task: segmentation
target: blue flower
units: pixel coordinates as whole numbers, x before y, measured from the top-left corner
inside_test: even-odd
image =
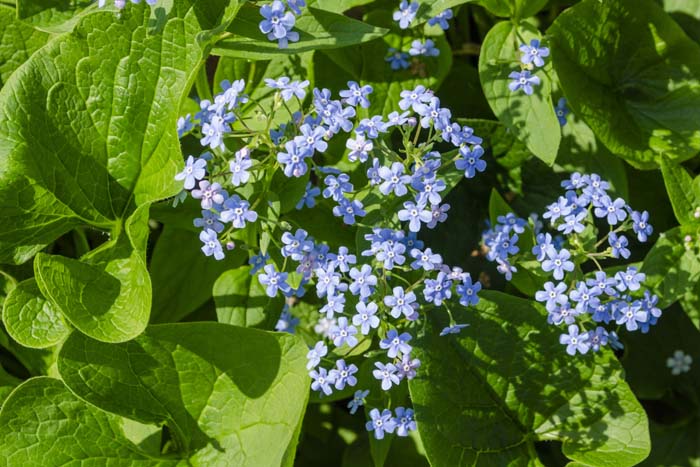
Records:
[[[397,407],[395,410],[396,416],[394,420],[396,424],[396,435],[403,437],[407,437],[410,431],[414,431],[418,428],[414,419],[414,412],[411,408]]]
[[[300,320],[292,315],[289,310],[289,306],[285,304],[282,312],[274,328],[277,332],[286,332],[291,334],[295,333],[296,326],[299,324]]]
[[[313,151],[311,148],[304,146],[300,146],[294,141],[289,141],[285,143],[285,150],[288,152],[279,152],[277,155],[277,160],[279,163],[284,165],[284,174],[288,177],[300,177],[305,174],[308,168],[305,159],[313,156]]]
[[[281,91],[281,95],[282,99],[286,102],[292,99],[295,95],[299,100],[303,100],[305,98],[306,94],[305,88],[310,84],[308,80],[302,81],[293,81],[283,86]]]
[[[350,410],[350,414],[355,414],[359,407],[364,406],[364,400],[367,396],[369,394],[369,390],[357,390],[354,394],[353,399],[349,402],[347,406]]]
[[[419,85],[413,90],[403,90],[400,94],[401,99],[398,104],[400,109],[404,111],[412,108],[414,112],[420,113],[420,111],[425,109],[425,104],[431,101],[433,97],[432,91],[428,90],[423,85]]]
[[[353,200],[351,201],[345,198],[341,198],[339,205],[334,207],[332,211],[335,217],[343,217],[343,222],[348,225],[353,225],[355,222],[355,217],[358,216],[362,217],[365,216],[366,212],[363,208],[363,204],[358,200]]]
[[[249,148],[245,147],[235,153],[235,159],[229,162],[229,167],[232,174],[232,182],[234,186],[238,186],[247,182],[250,178],[250,174],[248,170],[252,166],[252,162],[250,158],[250,152]]]
[[[560,344],[567,346],[566,351],[569,355],[574,355],[578,352],[582,354],[587,353],[590,348],[588,333],[579,334],[579,327],[574,324],[568,326],[568,334],[561,334],[559,340]]]
[[[547,211],[541,216],[545,219],[549,219],[553,226],[554,222],[560,217],[568,216],[571,212],[574,206],[572,206],[567,198],[560,196],[557,201],[547,206]]]
[[[345,317],[340,317],[336,325],[331,328],[330,332],[334,345],[339,348],[346,344],[350,347],[357,346],[358,340],[355,336],[357,333],[357,329],[348,323],[348,319]]]
[[[334,382],[333,378],[328,373],[326,369],[322,368],[318,368],[318,370],[312,370],[308,375],[314,380],[311,385],[312,390],[322,392],[326,395],[332,394],[332,390],[331,386]]]
[[[324,138],[326,133],[324,128],[320,126],[313,128],[309,124],[305,123],[299,128],[302,134],[294,138],[295,143],[302,147],[307,147],[316,151],[323,152],[327,149],[328,145]]]
[[[370,302],[366,304],[363,302],[359,302],[356,306],[357,314],[354,315],[352,321],[353,325],[360,327],[360,330],[363,335],[368,335],[371,329],[375,329],[379,326],[380,322],[379,318],[376,315],[378,308],[374,302]]]
[[[320,310],[321,313],[325,314],[327,319],[332,319],[335,313],[343,313],[346,299],[344,295],[341,293],[337,295],[331,294],[327,294],[327,302]]]
[[[269,254],[264,254],[260,253],[260,254],[252,256],[249,260],[249,265],[252,267],[250,273],[252,275],[256,274],[259,270],[263,268],[266,263],[270,258]]]
[[[299,261],[303,259],[305,253],[311,252],[313,248],[313,241],[307,239],[308,233],[302,229],[297,229],[296,233],[293,235],[289,232],[284,232],[281,238],[284,245],[281,250],[282,257],[290,257],[294,260]]]
[[[439,335],[441,336],[445,336],[451,334],[456,334],[460,333],[461,330],[466,327],[470,325],[468,324],[454,324],[447,327],[443,328]]]
[[[358,160],[361,162],[367,161],[370,152],[373,148],[373,141],[366,139],[362,134],[357,134],[354,139],[349,138],[346,143],[346,147],[351,150],[348,155],[349,162],[354,162]]]
[[[646,242],[649,236],[653,233],[653,229],[652,225],[648,223],[649,218],[649,214],[646,210],[641,213],[633,210],[631,216],[633,223],[632,227],[637,237],[640,242]]]
[[[641,282],[645,280],[645,274],[637,271],[637,267],[629,266],[626,271],[620,271],[616,273],[615,278],[617,281],[616,287],[621,293],[627,290],[632,291],[640,290]]]
[[[410,67],[409,56],[407,53],[401,51],[394,48],[388,48],[388,57],[385,57],[385,61],[389,63],[392,70],[406,69]]]
[[[374,274],[373,276],[371,267],[367,264],[363,264],[360,270],[354,267],[350,269],[349,274],[353,281],[349,286],[350,292],[354,295],[359,295],[363,300],[372,294],[377,283],[377,278]]]
[[[288,274],[285,272],[277,272],[274,265],[268,263],[263,269],[264,273],[259,274],[258,279],[260,283],[266,287],[266,294],[270,297],[275,297],[279,289],[280,290],[285,293],[290,290],[290,286],[286,282]]]
[[[296,209],[299,210],[303,209],[305,206],[309,208],[313,208],[316,204],[315,198],[321,194],[321,190],[317,187],[313,186],[311,182],[307,182],[304,195],[302,197],[296,205]]]
[[[446,30],[449,28],[448,20],[453,19],[453,13],[452,9],[448,8],[437,15],[429,19],[428,22],[429,26],[439,25],[441,29]]]
[[[360,86],[356,81],[348,81],[348,88],[350,89],[340,91],[339,95],[343,98],[345,103],[354,107],[359,105],[364,108],[368,108],[370,106],[370,102],[367,96],[373,92],[373,89],[371,85]]]
[[[192,190],[192,198],[201,200],[201,207],[208,210],[213,208],[214,204],[221,205],[225,200],[224,195],[225,193],[219,183],[211,183],[205,180],[199,182],[198,189]]]
[[[644,323],[648,321],[649,315],[647,311],[643,309],[639,302],[636,301],[632,303],[625,303],[617,309],[617,315],[615,318],[616,324],[620,325],[624,324],[628,331],[634,331],[638,329],[640,323]]]
[[[432,221],[432,215],[431,211],[426,210],[424,204],[418,204],[408,201],[403,203],[404,208],[398,212],[398,217],[400,221],[409,221],[409,230],[412,232],[418,232],[421,226],[421,222],[426,224]]]
[[[588,214],[586,210],[581,210],[580,212],[567,215],[564,219],[564,223],[560,224],[556,229],[566,235],[573,233],[571,232],[580,233],[586,228],[583,222],[586,218]]]
[[[431,212],[432,220],[427,225],[428,229],[432,229],[436,227],[438,223],[446,222],[448,216],[447,213],[451,206],[446,203],[441,205],[437,204],[431,204]]]
[[[384,438],[384,433],[393,433],[396,427],[396,423],[393,419],[391,411],[385,408],[380,414],[379,410],[375,408],[370,411],[370,416],[371,420],[366,422],[366,428],[368,432],[374,432],[374,437],[379,440]]]
[[[290,12],[286,11],[285,5],[279,0],[275,0],[270,4],[263,5],[260,9],[260,13],[264,18],[259,24],[260,31],[267,35],[269,40],[278,40],[280,49],[288,47],[288,40],[293,42],[298,41],[299,37],[298,33],[291,31],[295,24],[295,16]]]
[[[395,265],[402,265],[405,261],[405,257],[403,254],[407,247],[401,243],[397,242],[395,243],[384,243],[377,253],[376,258],[377,260],[382,262],[384,269],[389,270],[393,269]]]
[[[617,281],[613,278],[608,277],[605,272],[601,271],[595,271],[595,278],[590,278],[586,280],[586,284],[590,287],[594,287],[602,293],[612,296],[616,295],[615,284],[616,286]]]
[[[399,7],[399,11],[393,12],[393,20],[399,23],[399,27],[402,29],[407,29],[414,20],[416,16],[419,6],[418,2],[414,1],[410,3],[406,0],[402,0]]]
[[[466,178],[473,178],[476,174],[476,172],[483,172],[486,168],[486,162],[481,159],[484,153],[483,149],[480,145],[476,145],[470,148],[466,146],[461,146],[459,150],[460,158],[455,163],[456,168],[459,170],[463,170]]]
[[[570,272],[574,270],[574,263],[568,259],[572,256],[567,249],[561,249],[558,253],[554,247],[550,247],[546,252],[547,258],[542,263],[542,269],[546,272],[553,271],[554,278],[557,280],[562,280],[565,272]]]
[[[555,113],[559,122],[560,126],[565,126],[567,122],[567,117],[569,110],[566,104],[566,100],[563,96],[558,101],[555,107]]]
[[[576,289],[572,290],[569,295],[572,301],[576,303],[576,310],[580,312],[585,312],[591,309],[596,309],[601,301],[597,297],[601,295],[601,291],[596,287],[590,288],[583,282],[578,282]]]
[[[415,40],[411,43],[411,47],[409,50],[409,54],[412,56],[440,56],[440,50],[436,48],[433,39],[426,39],[424,42],[420,40]]]
[[[514,71],[509,74],[509,78],[513,80],[508,86],[512,93],[520,89],[527,95],[532,95],[534,90],[532,86],[538,86],[540,83],[540,78],[536,76],[531,76],[530,71],[526,70],[520,72]]]
[[[395,195],[399,197],[405,195],[408,191],[405,185],[411,181],[411,177],[404,174],[404,165],[398,162],[393,162],[391,168],[385,167],[380,167],[379,172],[379,176],[385,181],[380,185],[379,189],[382,194],[387,195],[393,191]]]
[[[334,271],[334,266],[330,265],[326,265],[325,267],[317,268],[315,271],[317,277],[316,282],[317,295],[320,299],[326,295],[335,295],[336,288],[342,291],[344,287],[341,287],[341,274]],[[343,284],[343,286],[347,286],[347,284]]]
[[[175,176],[175,180],[179,181],[184,180],[184,188],[187,190],[194,188],[196,181],[202,180],[206,174],[207,161],[203,159],[199,158],[195,160],[193,156],[190,155],[187,159],[184,170]]]
[[[418,203],[429,203],[433,205],[439,204],[442,200],[440,193],[446,189],[446,185],[443,179],[437,179],[434,175],[429,178],[421,180],[414,180],[412,186],[419,191],[417,198]]]
[[[347,174],[342,173],[337,176],[329,175],[323,180],[326,187],[323,191],[323,198],[331,198],[336,201],[340,201],[344,197],[344,193],[350,192],[354,189],[353,185],[349,182],[350,178]]]
[[[179,117],[177,121],[177,127],[178,137],[181,138],[192,130],[194,129],[194,123],[191,114],[188,114],[183,117]]]
[[[357,378],[353,375],[359,370],[355,364],[346,365],[344,358],[336,361],[336,368],[331,370],[329,374],[334,381],[336,389],[341,390],[345,388],[346,384],[350,386],[355,386],[357,383]]]
[[[387,130],[387,125],[383,121],[381,115],[377,115],[370,118],[366,118],[361,120],[355,130],[357,134],[364,134],[369,138],[374,139],[378,137],[380,133],[385,133]]]
[[[411,358],[410,354],[403,354],[401,361],[397,366],[399,373],[400,379],[405,379],[409,380],[413,379],[416,375],[416,370],[420,367],[421,363],[419,359],[415,358]]]
[[[239,196],[233,195],[224,202],[224,206],[226,209],[222,211],[220,217],[223,222],[232,222],[233,227],[238,228],[244,228],[247,221],[248,222],[255,222],[259,215],[254,211],[249,209],[251,204],[246,200],[242,200]]]
[[[390,308],[390,313],[392,317],[399,318],[402,314],[406,317],[412,316],[414,313],[414,304],[417,305],[416,300],[416,295],[412,292],[406,293],[403,287],[398,286],[393,288],[393,295],[385,296],[383,301],[386,306]]]
[[[391,363],[383,364],[380,362],[375,362],[375,366],[376,368],[372,373],[375,379],[381,380],[381,388],[386,391],[391,388],[392,384],[399,385],[401,380],[397,374],[397,367]]]
[[[565,303],[552,310],[548,312],[548,322],[557,325],[564,323],[568,325],[573,324],[577,316],[581,314],[578,310],[571,308],[570,304]]]
[[[391,358],[396,358],[400,351],[403,355],[410,354],[412,347],[407,342],[411,340],[412,336],[405,332],[399,335],[399,334],[394,328],[388,331],[386,338],[380,341],[379,345],[381,349],[387,350],[387,355]]]
[[[622,198],[618,198],[614,201],[608,196],[606,195],[601,197],[599,206],[595,207],[594,212],[595,216],[599,218],[607,218],[607,223],[613,226],[622,221],[627,217],[627,213],[625,209],[626,203]]]
[[[540,302],[546,302],[546,309],[551,312],[555,310],[559,305],[563,305],[568,302],[568,298],[566,292],[567,287],[565,283],[560,283],[555,286],[553,282],[549,281],[544,284],[544,291],[537,291],[535,295],[535,299]]]
[[[589,342],[593,351],[599,351],[601,346],[607,345],[608,341],[608,332],[602,327],[598,326],[594,331],[588,331]]]
[[[349,272],[349,264],[356,264],[357,260],[355,255],[349,253],[348,247],[342,246],[338,250],[338,254],[329,254],[328,257],[329,264],[331,264],[336,267],[342,272]]]
[[[425,285],[423,293],[427,302],[436,304],[436,306],[440,306],[445,299],[449,299],[452,293],[451,288],[452,283],[448,278],[447,274],[443,271],[438,272],[437,279],[426,279],[424,283]]]
[[[205,229],[211,229],[217,233],[221,233],[224,228],[223,222],[222,224],[217,214],[209,210],[201,210],[202,218],[196,218],[193,222],[194,226],[199,227]]]
[[[473,283],[470,275],[466,274],[462,281],[462,283],[457,286],[457,293],[460,297],[459,301],[461,305],[466,306],[474,305],[478,304],[479,300],[478,293],[482,288],[481,283],[477,281]]]
[[[286,0],[288,6],[296,16],[301,14],[301,7],[305,7],[306,5],[305,0]]]
[[[412,269],[416,270],[421,268],[427,271],[438,269],[442,264],[442,259],[441,255],[432,252],[431,248],[426,248],[423,252],[415,247],[410,253],[415,260],[411,265]]]
[[[315,345],[307,354],[307,360],[308,360],[306,368],[309,370],[319,365],[321,358],[327,355],[328,350],[327,347],[323,341],[318,341]]]
[[[523,54],[521,58],[521,62],[526,65],[532,63],[538,67],[544,66],[544,62],[543,58],[549,56],[549,49],[546,47],[541,47],[539,39],[532,39],[529,46],[524,44],[519,47],[519,49]]]
[[[614,232],[609,233],[608,241],[612,249],[612,256],[615,258],[619,258],[621,257],[626,259],[630,257],[631,253],[627,247],[629,242],[627,238],[623,234],[619,235]]]
[[[497,222],[502,225],[502,231],[506,233],[513,232],[520,234],[524,233],[524,229],[527,224],[527,220],[517,217],[514,213],[510,212],[504,216],[497,216]]]
[[[211,256],[213,255],[216,260],[221,260],[225,257],[220,243],[218,239],[217,234],[214,230],[210,229],[206,229],[200,233],[199,237],[203,244],[201,248],[202,252],[207,256]]]

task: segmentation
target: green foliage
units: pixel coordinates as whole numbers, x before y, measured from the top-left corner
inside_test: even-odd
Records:
[[[213,296],[216,303],[218,322],[247,327],[260,327],[266,329],[272,329],[278,318],[283,305],[282,297],[271,298],[266,295],[265,289],[254,276],[250,274],[251,267],[247,266],[227,271],[218,278],[213,289]]]
[[[435,316],[428,319],[417,354],[425,366],[424,374],[411,381],[410,387],[427,455],[433,465],[527,465],[538,462],[533,442],[540,440],[562,440],[564,454],[578,465],[604,465],[633,466],[649,454],[649,436],[644,411],[624,381],[620,366],[609,351],[572,360],[561,352],[556,330],[541,326],[547,320],[544,310],[529,301],[495,292],[484,293],[476,310],[465,317],[472,325],[457,336],[441,337],[436,334],[447,323]]]
[[[558,17],[548,31],[551,38],[552,60],[563,90],[574,113],[581,117],[609,149],[636,167],[649,169],[659,167],[662,156],[679,162],[690,158],[700,150],[700,132],[694,123],[700,118],[700,46],[689,39],[678,25],[652,1],[621,0],[601,2],[594,0],[584,0]]]

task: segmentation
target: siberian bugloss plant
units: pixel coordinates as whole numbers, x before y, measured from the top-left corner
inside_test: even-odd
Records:
[[[159,0],[48,2],[0,2],[0,302],[0,466],[108,465],[279,466],[480,466],[484,465],[691,466],[699,456],[700,262],[700,56],[698,11],[691,2],[492,0],[311,1]]]

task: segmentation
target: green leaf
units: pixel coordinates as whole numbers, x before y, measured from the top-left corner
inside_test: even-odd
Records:
[[[259,26],[261,19],[259,6],[251,5],[244,5],[228,30],[234,35],[218,42],[212,53],[217,55],[246,58],[255,60],[268,59],[281,54],[289,55],[307,51],[337,48],[360,44],[383,36],[387,30],[339,14],[309,6],[297,17],[294,30],[298,32],[300,37],[298,42],[289,42],[288,47],[283,49],[279,48],[277,41],[271,41],[260,31]]]
[[[518,19],[526,18],[534,15],[542,9],[547,4],[547,0],[479,0],[479,4],[483,6],[496,16],[507,17],[512,17]]]
[[[97,11],[83,16],[73,32],[59,36],[34,54],[0,92],[0,199],[4,200],[0,210],[0,262],[24,262],[49,243],[77,225],[86,224],[105,230],[118,229],[124,219],[138,206],[174,195],[182,188],[173,178],[183,164],[175,125],[181,102],[190,89],[213,29],[236,12],[238,3],[221,0],[175,0],[166,7],[158,7],[159,19],[149,17],[155,12],[144,2],[126,7],[118,17],[111,11]]]
[[[8,371],[12,371],[15,374],[23,374],[26,372],[33,376],[40,376],[45,375],[54,376],[58,375],[56,367],[57,347],[52,347],[48,349],[35,349],[22,346],[9,337],[1,327],[0,330],[0,348],[13,356],[19,363],[17,366],[14,362],[3,361]]]
[[[296,429],[305,407],[308,394],[308,378],[305,367],[307,348],[298,337],[208,322],[150,326],[144,334],[129,342],[115,345],[98,342],[74,332],[64,344],[59,359],[59,370],[68,387],[83,399],[103,409],[144,423],[159,424],[165,423],[172,434],[180,455],[188,458],[191,465],[225,465],[248,466],[279,465]]]
[[[670,426],[651,422],[650,427],[653,449],[649,457],[638,467],[697,467],[700,463],[700,443],[698,443],[698,433],[700,433],[700,419],[696,416],[690,420]]]
[[[427,455],[432,465],[539,465],[534,445],[537,440],[561,440],[563,453],[577,465],[625,467],[634,465],[646,457],[650,450],[646,414],[625,382],[621,367],[610,350],[574,357],[568,356],[558,341],[560,330],[547,323],[544,309],[530,301],[487,290],[474,312],[466,312],[460,321],[472,324],[457,335],[441,337],[437,333],[447,322],[446,315],[430,315],[423,335],[416,344],[416,357],[422,361],[421,373],[409,384],[418,424]]]
[[[521,90],[512,93],[507,85],[512,81],[508,76],[510,72],[520,70],[518,63],[521,53],[518,49],[520,44],[539,37],[537,30],[525,22],[523,26],[514,27],[512,23],[503,21],[497,24],[492,28],[484,39],[479,60],[479,75],[485,95],[494,113],[503,124],[512,130],[517,138],[522,141],[533,154],[549,165],[554,164],[561,138],[561,132],[552,101],[550,78],[541,70],[533,70],[533,74],[540,77],[541,83],[529,97]]]
[[[684,234],[682,228],[675,228],[660,235],[657,241],[645,257],[640,270],[646,274],[645,286],[659,296],[659,306],[664,309],[687,294],[692,294],[700,278],[700,260],[694,250],[686,246],[684,240]]]
[[[217,317],[219,322],[244,327],[258,327],[271,330],[280,315],[284,302],[283,298],[279,295],[273,298],[267,297],[265,287],[261,285],[257,277],[250,274],[252,267],[245,266],[223,273],[216,281],[213,288],[214,300],[216,304]]]
[[[49,35],[37,30],[30,26],[16,19],[14,9],[0,5],[0,88],[4,86],[11,74],[37,50],[45,44],[49,40]]]
[[[38,466],[47,467],[71,465],[108,465],[118,467],[157,467],[176,466],[177,460],[151,458],[125,437],[121,424],[121,418],[107,413],[77,398],[60,380],[44,377],[29,379],[17,388],[6,400],[0,412],[0,466]]]
[[[669,161],[665,158],[661,158],[660,163],[664,181],[675,216],[680,224],[697,224],[699,220],[693,216],[697,208],[700,208],[700,191],[687,171],[679,164]]]
[[[65,323],[61,314],[41,293],[35,279],[30,279],[20,283],[8,296],[4,304],[2,318],[6,330],[10,336],[23,346],[34,348],[44,348],[53,346],[64,340],[70,332],[70,328]]]
[[[319,9],[337,13],[342,13],[352,8],[372,3],[375,0],[312,0],[306,3],[310,6],[318,7]]]
[[[700,0],[663,0],[664,9],[683,29],[687,35],[700,44]]]
[[[95,2],[91,0],[16,0],[17,6],[17,17],[27,23],[31,24],[38,29],[46,32],[53,33],[69,32],[78,22],[82,13],[90,7],[95,8]]]
[[[175,322],[180,320],[197,309],[210,299],[215,281],[227,270],[241,265],[247,257],[241,248],[227,253],[226,258],[220,261],[204,256],[200,249],[201,243],[197,233],[165,225],[153,251],[150,266],[151,279],[153,287],[153,305],[150,319],[151,323]]]
[[[653,1],[624,0],[600,2],[596,0],[583,0],[560,15],[547,32],[550,36],[553,64],[572,111],[586,122],[609,149],[638,168],[648,169],[658,167],[661,156],[677,161],[688,159],[700,151],[700,129],[697,124],[700,118],[700,46],[689,39],[672,19]]]
[[[133,338],[142,333],[148,323],[151,306],[151,280],[146,268],[145,253],[148,231],[147,222],[148,208],[139,208],[129,220],[124,232],[87,255],[80,260],[42,253],[36,256],[34,263],[35,277],[42,294],[80,331],[94,338],[108,342],[122,342]]]
[[[493,188],[490,195],[489,202],[489,219],[493,227],[497,224],[497,217],[506,215],[513,212],[512,208],[509,205],[498,192],[495,188]]]

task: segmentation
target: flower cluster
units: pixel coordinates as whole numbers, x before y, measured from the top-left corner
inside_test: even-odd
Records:
[[[421,86],[401,92],[397,109],[389,114],[358,118],[359,109],[371,108],[372,87],[351,81],[336,99],[328,89],[312,89],[310,106],[305,107],[307,81],[301,82],[284,77],[264,81],[275,92],[266,119],[272,122],[278,109],[286,109],[292,120],[280,127],[254,131],[247,127],[241,105],[248,102],[243,81],[225,82],[213,102],[202,101],[199,115],[182,118],[177,127],[181,135],[190,133],[210,150],[201,156],[188,156],[183,171],[176,175],[188,193],[201,204],[202,216],[193,221],[201,230],[203,254],[220,260],[233,247],[236,232],[262,221],[267,232],[277,232],[264,247],[241,234],[235,238],[254,254],[250,258],[251,271],[271,298],[281,293],[288,301],[275,329],[292,333],[297,323],[292,304],[311,289],[320,303],[316,330],[322,337],[309,349],[308,364],[313,390],[324,396],[361,384],[352,351],[363,343],[378,345],[370,361],[371,375],[383,392],[415,377],[421,362],[412,355],[414,335],[424,307],[440,307],[451,317],[442,335],[455,334],[468,325],[452,318],[452,307],[477,305],[481,284],[461,269],[450,267],[417,237],[420,231],[446,221],[450,206],[442,199],[449,189],[443,173],[456,170],[469,178],[486,169],[480,140],[469,127],[451,121],[451,114],[431,91]],[[274,171],[294,179],[312,173],[302,198],[294,201],[299,210],[325,203],[345,224],[353,225],[366,214],[364,203],[372,195],[383,201],[382,218],[365,233],[366,249],[357,252],[344,246],[331,250],[328,245],[316,241],[302,228],[292,229],[288,222],[256,211],[256,206],[268,210],[269,199],[252,185],[268,187]],[[415,427],[412,410],[398,407],[394,411],[373,409],[367,427],[379,439],[389,432],[404,436]],[[330,141],[345,135],[346,159],[352,168],[361,165],[363,169],[344,172],[335,167],[320,165]],[[364,403],[367,389],[358,391],[348,407],[353,411]],[[397,153],[388,145],[392,135],[403,141],[403,148]],[[444,153],[433,150],[438,143],[455,149]],[[294,100],[301,110],[294,113],[286,106]]]
[[[263,18],[259,24],[260,31],[267,36],[270,41],[278,41],[278,48],[287,48],[289,42],[297,42],[299,39],[299,33],[293,30],[296,20],[296,15],[301,15],[301,8],[306,6],[305,0],[286,0],[286,5],[280,0],[275,0],[270,4],[266,4],[260,7],[260,13]]]
[[[548,48],[541,46],[540,40],[536,39],[532,39],[529,45],[522,44],[519,49],[522,53],[520,60],[522,70],[510,72],[509,76],[512,80],[509,86],[511,92],[522,90],[525,94],[530,95],[534,92],[533,86],[538,86],[541,82],[540,78],[536,75],[532,75],[531,71],[536,67],[542,67],[546,64],[544,60],[550,53]]]
[[[435,42],[430,38],[413,40],[408,51],[404,51],[394,48],[389,48],[387,57],[384,60],[389,63],[392,70],[408,69],[411,65],[410,58],[419,56],[432,57],[439,56],[440,50],[435,46]],[[416,18],[419,7],[418,2],[414,1],[410,2],[406,0],[402,0],[397,11],[393,12],[393,18],[398,24],[401,29],[406,29],[410,27]],[[453,18],[453,11],[450,9],[446,9],[434,17],[430,18],[427,23],[431,26],[437,26],[446,31],[449,27],[448,21]]]
[[[629,241],[625,233],[632,232],[640,242],[646,242],[653,231],[648,212],[637,212],[627,205],[623,199],[610,197],[608,183],[595,174],[585,175],[575,173],[561,184],[567,191],[548,207],[542,218],[548,219],[551,230],[557,233],[544,232],[535,215],[531,216],[530,227],[535,237],[531,253],[539,263],[542,271],[555,280],[544,283],[544,289],[536,292],[535,299],[545,304],[548,314],[548,322],[554,325],[567,325],[569,330],[559,338],[569,354],[586,353],[590,350],[597,351],[603,345],[620,346],[616,332],[607,330],[604,326],[613,323],[630,331],[640,330],[645,334],[661,315],[661,311],[656,305],[659,299],[641,286],[646,276],[631,266],[611,274],[603,269],[600,262],[605,259],[630,258]],[[488,248],[487,259],[498,262],[498,268],[509,280],[516,269],[512,264],[523,257],[518,246],[519,235],[524,235],[529,223],[511,213],[498,218],[498,225],[484,233],[484,244]],[[597,238],[596,220],[606,223],[609,231],[601,239]],[[583,274],[579,266],[590,260],[598,270],[589,274]]]

